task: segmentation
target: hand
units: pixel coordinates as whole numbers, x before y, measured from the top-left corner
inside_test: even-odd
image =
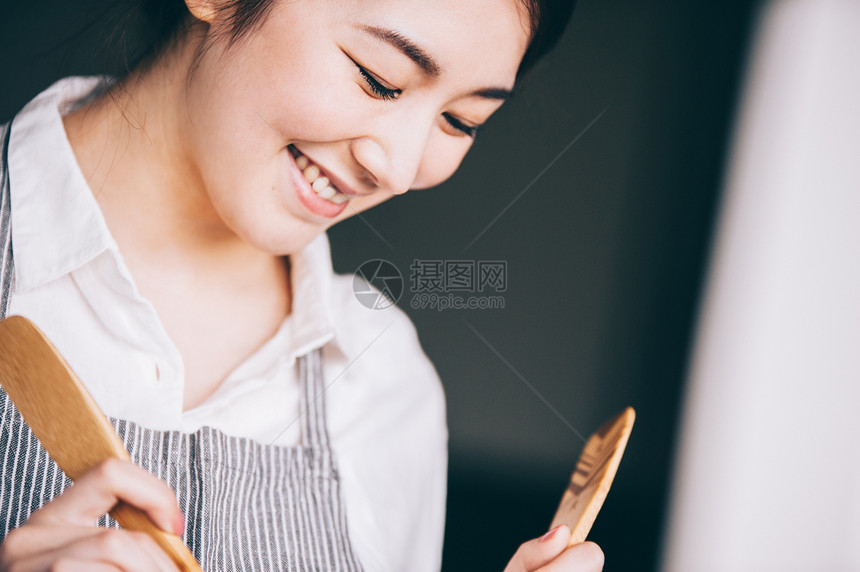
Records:
[[[121,571],[137,572],[166,571],[177,572],[177,567],[149,536],[144,533],[96,527],[96,520],[110,510],[121,500],[144,511],[157,526],[172,533],[181,534],[184,525],[173,491],[157,478],[143,469],[128,462],[109,459],[86,473],[59,496],[32,514],[25,524],[10,532],[0,547],[0,572],[17,572],[79,571],[84,572]]]
[[[603,569],[604,557],[602,551],[597,545],[591,542],[585,542],[566,549],[570,534],[570,529],[565,525],[560,525],[538,539],[531,540],[522,544],[506,567],[504,572],[599,572]]]

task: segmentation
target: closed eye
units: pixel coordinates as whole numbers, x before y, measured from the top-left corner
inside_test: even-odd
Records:
[[[356,66],[359,72],[362,76],[370,90],[379,98],[387,101],[396,99],[402,92],[402,90],[390,88],[386,86],[370,72],[351,58],[350,58]]]
[[[464,123],[455,117],[447,113],[443,113],[443,116],[448,123],[455,129],[472,138],[475,138],[479,130],[479,126],[471,126]]]
[[[380,99],[387,101],[395,100],[402,94],[402,90],[386,86],[382,81],[347,54],[347,56],[355,66],[370,90]],[[479,126],[470,126],[448,113],[443,113],[443,117],[452,128],[471,138],[475,138],[479,130]]]

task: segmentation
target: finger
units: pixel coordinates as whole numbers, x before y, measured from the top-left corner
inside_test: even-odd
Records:
[[[123,572],[121,568],[111,564],[74,559],[64,559],[50,563],[50,567],[46,567],[42,564],[28,560],[21,563],[21,565],[18,569],[29,572],[40,572],[43,570],[49,570],[52,572]]]
[[[570,529],[565,525],[559,525],[541,537],[524,543],[519,547],[504,572],[530,572],[536,570],[542,566],[551,562],[566,548],[570,535]]]
[[[4,557],[0,560],[0,570],[5,570],[10,559],[19,560],[24,560],[57,548],[74,543],[93,534],[95,528],[89,527],[84,528],[67,526],[46,526],[34,525],[28,522],[27,525],[14,529],[7,535],[0,547]]]
[[[599,572],[603,569],[604,561],[604,554],[597,544],[590,542],[586,542],[572,546],[567,549],[559,556],[551,562],[544,566],[539,568],[536,572],[569,572],[573,570],[577,572]]]
[[[77,526],[93,526],[95,520],[110,510],[121,500],[144,511],[154,523],[164,530],[176,534],[181,534],[182,515],[179,511],[174,492],[164,483],[143,469],[131,463],[114,459],[108,459],[80,477],[71,487],[31,516],[30,521],[34,523],[52,522]]]
[[[26,561],[27,566],[22,566],[22,570],[62,570],[57,567],[79,562],[98,563],[109,566],[111,570],[119,569],[128,572],[176,572],[177,568],[169,558],[150,537],[143,533],[114,529],[100,529],[86,537],[42,553],[36,557]]]

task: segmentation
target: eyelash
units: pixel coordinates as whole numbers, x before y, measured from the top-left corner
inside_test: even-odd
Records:
[[[386,87],[380,82],[369,72],[357,62],[353,61],[358,70],[373,93],[381,99],[387,101],[394,101],[403,92],[398,89],[391,89]],[[442,115],[448,123],[455,129],[461,132],[471,138],[475,138],[479,130],[477,126],[469,126],[449,114],[446,113]]]
[[[354,62],[361,74],[370,88],[377,96],[386,101],[395,100],[400,94],[402,90],[388,88],[381,84],[377,79],[358,63]]]
[[[448,123],[454,128],[463,133],[471,138],[475,138],[479,130],[479,126],[470,126],[465,124],[451,115],[444,113],[443,116]]]

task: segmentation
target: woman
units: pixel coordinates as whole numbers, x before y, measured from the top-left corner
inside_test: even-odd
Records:
[[[106,462],[69,487],[4,399],[2,509],[8,534],[0,548],[3,570],[171,570],[172,565],[147,537],[93,524],[120,499],[139,507],[164,529],[182,535],[206,570],[296,569],[438,570],[444,507],[445,442],[444,407],[438,380],[402,313],[368,312],[355,303],[347,279],[332,277],[324,231],[333,224],[410,189],[436,186],[454,173],[482,123],[507,99],[519,74],[554,42],[571,8],[529,0],[314,2],[187,0],[165,42],[121,81],[111,86],[92,78],[71,78],[54,85],[17,114],[8,131],[9,254],[4,260],[9,312],[29,316],[54,341],[117,428],[136,464]],[[565,550],[568,533],[564,527],[520,546],[507,570],[600,570],[603,555],[590,543]]]

